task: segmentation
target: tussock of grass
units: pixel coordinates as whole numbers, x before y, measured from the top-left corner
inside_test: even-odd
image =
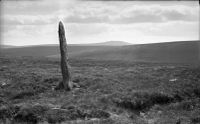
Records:
[[[0,120],[5,120],[7,118],[13,118],[14,116],[17,112],[17,110],[18,112],[20,108],[19,107],[19,106],[8,105],[4,105],[0,107]]]
[[[190,100],[186,100],[179,102],[174,103],[169,105],[168,108],[168,109],[173,110],[183,110],[190,111],[194,109],[195,108],[200,108],[199,102],[200,104],[200,99],[192,99]]]
[[[81,119],[84,120],[87,118],[87,119],[94,118],[109,118],[110,116],[110,114],[102,110],[88,110],[88,111],[75,107],[68,107],[68,109],[52,109],[48,111],[47,110],[46,117],[49,123],[59,123],[65,121]]]
[[[44,113],[46,111],[50,108],[49,107],[41,105],[25,105],[21,106],[19,111],[15,114],[14,119],[15,121],[20,122],[31,122],[36,123],[40,120],[41,120]]]
[[[11,96],[11,99],[21,99],[30,97],[35,95],[35,92],[33,91],[22,91],[18,92],[16,92],[16,93],[12,95],[14,96]]]

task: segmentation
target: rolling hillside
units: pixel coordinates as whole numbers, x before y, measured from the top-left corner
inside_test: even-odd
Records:
[[[12,48],[2,49],[1,53],[4,55],[15,56],[25,56],[42,57],[46,57],[54,55],[56,56],[58,55],[59,57],[59,46],[57,45],[52,45],[50,46],[32,46],[16,48]],[[69,45],[68,50],[69,54],[73,56],[76,55],[84,53],[93,52],[97,52],[99,51],[112,49],[112,46],[88,46],[82,45],[84,46],[76,45]]]
[[[89,44],[85,44],[88,46],[119,46],[132,45],[132,44],[127,42],[121,41],[109,41],[105,42],[97,43]]]
[[[119,60],[136,61],[153,62],[182,63],[196,63],[200,62],[200,42],[198,41],[192,41],[186,42],[188,41],[184,41],[180,42],[176,42],[160,43],[151,44],[135,45],[124,46],[112,49],[110,49],[98,52],[93,52],[83,53],[78,56],[90,59],[96,59],[105,60],[103,59],[110,60]]]
[[[70,58],[92,59],[103,60],[116,60],[133,61],[154,62],[180,63],[196,63],[200,62],[200,41],[178,41],[180,42],[176,42],[156,43],[152,44],[130,45],[123,45],[119,46],[107,45],[97,45],[99,44],[91,45],[69,45],[68,50]],[[18,56],[31,56],[38,57],[36,56],[44,57],[42,56],[53,58],[58,58],[59,56],[59,47],[56,45],[52,45],[50,46],[35,46],[16,48],[3,49],[2,52],[3,55]]]

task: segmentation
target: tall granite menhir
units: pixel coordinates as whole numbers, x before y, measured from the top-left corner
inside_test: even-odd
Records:
[[[59,28],[58,32],[59,36],[60,47],[61,59],[61,68],[63,80],[62,83],[61,81],[57,88],[62,89],[68,90],[68,91],[72,89],[73,87],[73,82],[71,81],[71,77],[69,69],[68,60],[67,49],[67,45],[65,35],[65,31],[63,23],[60,20],[59,24]]]

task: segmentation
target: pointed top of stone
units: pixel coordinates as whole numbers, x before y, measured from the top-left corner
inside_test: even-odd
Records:
[[[62,31],[63,35],[65,33],[64,26],[62,22],[63,21],[59,21],[59,31]]]
[[[62,21],[59,21],[59,26],[62,26],[60,25],[64,26],[63,25]]]

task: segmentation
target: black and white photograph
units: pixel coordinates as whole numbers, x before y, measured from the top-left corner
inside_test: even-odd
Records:
[[[0,124],[200,124],[200,7],[199,0],[0,0]]]

